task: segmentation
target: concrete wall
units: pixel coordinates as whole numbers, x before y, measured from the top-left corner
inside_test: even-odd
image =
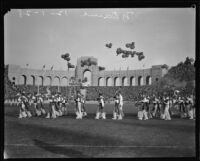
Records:
[[[74,71],[64,71],[46,70],[39,70],[35,69],[21,68],[20,66],[14,65],[8,65],[8,75],[9,79],[13,82],[14,81],[16,85],[20,84],[24,84],[24,83],[24,79],[26,83],[25,84],[30,85],[34,85],[32,84],[38,85],[39,82],[41,86],[41,79],[43,83],[43,85],[49,85],[64,86],[68,85],[71,77],[74,77]],[[15,81],[13,79],[14,77]]]
[[[130,70],[106,71],[99,71],[98,63],[96,58],[86,56],[88,57],[82,57],[78,58],[77,63],[77,65],[74,71],[64,71],[46,70],[42,70],[23,68],[17,65],[8,65],[8,76],[10,80],[15,82],[15,84],[28,84],[33,85],[33,84],[37,85],[40,84],[47,85],[64,86],[68,86],[70,81],[71,77],[76,77],[77,81],[79,79],[83,80],[83,76],[85,71],[90,71],[91,73],[91,86],[99,86],[99,80],[102,79],[103,86],[112,86],[116,85],[116,81],[117,80],[118,80],[118,84],[117,85],[122,86],[139,85],[145,85],[154,83],[162,77],[167,73],[167,70],[161,68],[161,65],[155,65],[148,69]],[[81,67],[81,60],[84,60],[89,58],[93,59],[92,60],[97,62],[97,65],[87,66],[85,66]],[[134,80],[135,83],[131,83],[132,81],[130,80]]]

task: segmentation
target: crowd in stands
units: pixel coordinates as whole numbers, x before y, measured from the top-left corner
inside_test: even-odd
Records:
[[[120,89],[125,101],[131,101],[136,100],[141,96],[139,95],[147,94],[145,95],[161,94],[165,93],[169,94],[173,94],[174,90],[168,89],[164,91],[164,89],[162,92],[156,91],[153,87],[149,86],[119,86],[121,87],[116,86],[112,86],[108,87],[104,86],[91,86],[89,87],[84,87],[87,91],[87,95],[86,100],[89,101],[95,100],[98,96],[99,91],[100,92],[104,94],[104,97],[106,101],[111,101],[116,91]],[[15,85],[11,82],[8,79],[4,88],[5,90],[5,99],[12,98],[14,98],[18,92],[22,92],[23,91],[27,93],[33,93],[38,92],[38,86],[28,85]],[[70,95],[74,95],[74,91],[76,91],[80,89],[82,87],[78,86],[74,87],[70,86],[61,87],[55,86],[49,86],[51,87],[45,86],[39,86],[39,93],[44,94],[46,93],[47,89],[48,88],[52,93],[56,93],[58,92],[62,93],[63,96],[70,97]],[[181,93],[187,92],[187,90],[185,89],[177,89],[184,92]]]

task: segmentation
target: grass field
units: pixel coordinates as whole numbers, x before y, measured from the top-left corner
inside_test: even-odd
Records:
[[[132,104],[124,105],[125,117],[123,120],[112,120],[112,115],[113,105],[105,105],[107,116],[106,120],[94,120],[97,105],[89,104],[86,108],[88,113],[87,117],[81,120],[75,120],[74,106],[69,106],[69,114],[66,116],[60,117],[56,119],[50,119],[33,117],[28,119],[18,119],[18,111],[17,107],[5,106],[5,126],[4,134],[5,138],[4,147],[4,158],[67,158],[76,157],[80,158],[107,157],[138,157],[136,158],[145,157],[195,157],[195,120],[181,119],[174,116],[171,121],[167,121],[155,119],[144,121],[137,120],[136,114],[137,112]]]

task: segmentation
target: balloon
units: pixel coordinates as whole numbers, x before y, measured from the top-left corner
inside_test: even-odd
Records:
[[[117,54],[118,55],[122,53],[122,49],[121,48],[117,48],[116,52]]]
[[[133,49],[135,48],[135,43],[133,42],[129,43],[128,42],[125,46],[128,48]]]
[[[134,49],[135,47],[135,43],[133,41],[130,45],[130,49]]]
[[[68,53],[66,53],[65,56],[68,57],[71,55]]]
[[[122,58],[126,58],[127,56],[123,54],[122,57]]]
[[[105,70],[105,67],[103,67],[99,66],[99,70],[102,71],[100,70]]]
[[[127,51],[127,54],[130,55],[132,54],[132,51]]]
[[[70,61],[70,58],[68,57],[64,60]]]
[[[140,61],[146,57],[143,55],[139,55],[138,58],[139,62]]]
[[[130,48],[130,44],[127,43],[125,46],[128,48]]]
[[[108,43],[110,44],[106,44],[106,47],[111,48],[112,47],[112,43]]]
[[[68,68],[75,68],[75,66],[70,63],[68,63]]]

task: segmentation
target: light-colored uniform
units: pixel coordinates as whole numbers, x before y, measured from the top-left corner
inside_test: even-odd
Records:
[[[164,114],[163,119],[167,120],[171,120],[171,118],[169,112],[169,99],[167,99],[167,101],[166,99],[164,103],[165,105]]]
[[[76,99],[76,112],[75,112],[77,117],[75,118],[78,119],[82,119],[81,105],[81,95],[78,95]]]
[[[119,113],[118,120],[120,120],[124,117],[123,108],[123,97],[120,93],[119,95]]]
[[[19,113],[19,117],[17,118],[26,118],[27,116],[26,111],[25,113],[26,108],[25,110],[25,105],[22,99],[23,99],[21,95],[18,99]]]
[[[188,109],[188,113],[189,119],[194,119],[195,117],[195,109],[193,108],[194,104],[193,99],[190,97],[187,98],[190,108]]]
[[[158,108],[158,103],[159,101],[156,97],[153,101],[154,106],[154,110],[152,115],[154,116],[152,117],[156,117],[157,110]]]
[[[148,120],[148,117],[147,112],[145,108],[144,107],[142,111],[138,111],[138,118],[139,120],[143,120],[144,118],[144,120]],[[149,101],[145,96],[144,98],[141,102],[144,104],[149,102]]]
[[[99,96],[98,100],[99,104],[96,114],[95,120],[96,119],[101,119],[99,118],[106,119],[106,113],[104,111],[104,104],[105,106],[104,101],[104,97],[103,96]]]
[[[113,118],[111,119],[116,120],[119,114],[119,99],[117,94],[114,99],[115,106],[114,109],[113,114]]]

